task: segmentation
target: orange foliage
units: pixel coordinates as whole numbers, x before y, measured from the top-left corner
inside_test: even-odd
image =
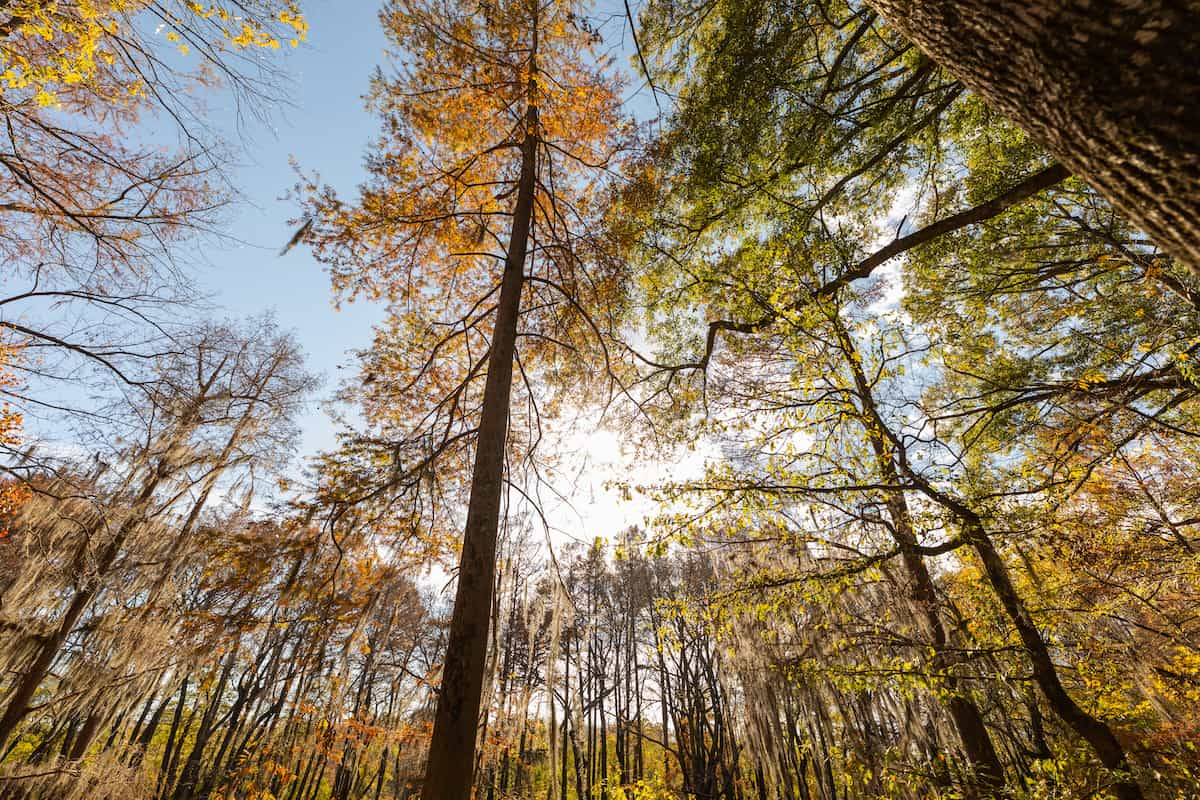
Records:
[[[471,449],[478,413],[526,136],[536,140],[534,206],[519,325],[511,449],[530,448],[538,433],[532,418],[548,409],[529,397],[534,386],[570,384],[582,360],[593,375],[604,367],[600,331],[615,329],[622,283],[616,260],[606,258],[599,231],[609,178],[633,130],[621,112],[621,86],[577,2],[515,2],[481,7],[444,0],[399,0],[386,5],[380,18],[397,54],[392,71],[376,76],[367,103],[382,118],[383,130],[367,157],[368,178],[351,202],[313,178],[297,187],[312,228],[305,238],[330,273],[337,300],[375,299],[388,301],[388,313],[362,357],[361,382],[346,389],[344,398],[358,405],[372,435],[348,443],[323,466],[324,501],[352,505],[367,497],[389,504],[376,518],[402,540],[418,535],[426,552],[454,552],[459,520],[448,518],[445,494],[462,490],[462,477],[471,473]],[[400,512],[394,498],[404,492],[424,498],[411,513]],[[379,485],[382,475],[392,486],[386,497],[362,488]],[[603,383],[574,381],[573,392]]]
[[[319,259],[328,266],[339,299],[382,298],[391,302],[389,319],[379,329],[364,372],[376,376],[387,391],[363,391],[364,410],[370,422],[411,419],[455,393],[485,353],[521,158],[520,141],[528,104],[536,107],[539,168],[530,277],[552,281],[567,291],[616,292],[608,275],[589,257],[587,227],[603,210],[599,191],[629,129],[620,114],[620,84],[606,74],[610,63],[595,51],[600,41],[576,13],[574,2],[501,4],[485,15],[475,7],[427,0],[405,0],[387,5],[381,18],[398,51],[409,54],[393,76],[376,78],[368,102],[383,117],[384,130],[368,158],[369,177],[354,204],[343,202],[330,187],[311,182],[302,187],[307,213],[316,219],[310,240]],[[554,327],[576,314],[575,307],[541,283],[532,283],[526,293],[547,295],[547,302],[525,301],[524,330]],[[536,67],[528,56],[536,36]],[[397,391],[407,393],[406,403],[395,403]],[[530,339],[523,354],[540,346]]]
[[[21,440],[22,415],[11,408],[6,399],[0,403],[0,447],[10,448],[18,445]],[[29,490],[23,483],[10,483],[0,486],[0,520],[9,518],[18,507],[29,498]],[[10,368],[16,355],[16,347],[0,344],[0,394],[6,389],[18,385],[19,381]],[[7,528],[0,524],[0,537],[7,535]]]

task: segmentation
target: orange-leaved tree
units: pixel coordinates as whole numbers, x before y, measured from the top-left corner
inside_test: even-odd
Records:
[[[365,496],[409,497],[424,514],[447,504],[427,502],[430,494],[455,485],[469,491],[457,590],[424,789],[426,798],[466,798],[470,789],[480,704],[502,502],[507,484],[506,459],[516,440],[528,454],[539,436],[539,384],[569,375],[569,364],[606,365],[604,341],[619,325],[619,268],[606,254],[596,221],[604,214],[603,188],[629,134],[620,114],[619,81],[608,75],[609,60],[598,51],[602,40],[577,0],[519,0],[481,3],[462,0],[397,0],[386,5],[380,18],[395,47],[395,71],[375,78],[370,100],[385,126],[367,161],[369,177],[352,205],[313,180],[301,187],[312,228],[307,239],[330,270],[339,297],[387,298],[389,314],[364,359],[362,386],[351,391],[362,403],[373,430],[366,441],[384,455],[387,479]],[[519,370],[524,403],[513,403],[514,362]],[[513,409],[527,422],[522,433]]]
[[[29,494],[22,480],[0,482],[0,538],[8,534],[3,521],[7,519]],[[0,400],[0,448],[12,448],[19,444],[21,439],[22,415],[11,407],[7,400]],[[12,371],[10,366],[16,354],[16,348],[0,341],[0,398],[10,389],[19,385],[19,379]]]

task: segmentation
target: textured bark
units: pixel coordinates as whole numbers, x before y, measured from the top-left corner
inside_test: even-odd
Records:
[[[522,166],[488,365],[457,588],[422,797],[426,800],[466,800],[470,795],[475,759],[477,730],[494,588],[498,525],[504,481],[504,464],[516,336],[533,208],[537,144],[535,112],[530,113],[531,123],[522,147]]]
[[[1200,0],[867,0],[887,21],[1001,113],[1012,119],[1179,261],[1200,275],[1200,68]]]

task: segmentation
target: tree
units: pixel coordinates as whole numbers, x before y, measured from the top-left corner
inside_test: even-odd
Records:
[[[307,212],[315,221],[308,237],[331,270],[335,288],[348,298],[363,293],[390,300],[389,319],[365,360],[363,393],[372,419],[386,434],[375,438],[392,460],[389,496],[461,481],[449,467],[456,463],[466,472],[465,443],[475,447],[457,588],[423,796],[464,799],[470,790],[478,724],[509,437],[514,363],[518,363],[530,413],[525,448],[537,442],[540,410],[532,381],[581,356],[603,359],[601,335],[615,324],[606,310],[617,290],[611,266],[600,259],[590,230],[602,209],[596,193],[625,130],[617,112],[617,86],[604,76],[604,61],[593,52],[599,39],[576,3],[521,0],[484,6],[439,0],[388,3],[381,18],[401,54],[396,75],[376,77],[370,99],[384,117],[385,132],[367,163],[371,175],[356,206],[346,206],[330,191],[309,183]]]
[[[299,233],[330,270],[338,300],[384,299],[386,315],[340,394],[361,412],[298,480],[290,467],[298,412],[312,383],[293,344],[270,324],[190,326],[161,312],[188,298],[173,281],[174,240],[208,224],[221,160],[196,142],[191,103],[165,97],[165,87],[208,83],[188,66],[201,60],[243,90],[268,90],[252,61],[304,25],[289,3],[0,2],[0,108],[12,130],[0,153],[0,251],[17,264],[0,312],[0,451],[7,455],[0,508],[0,795],[28,800],[403,800],[408,797],[587,800],[1038,797],[1073,799],[1187,796],[1196,784],[1200,722],[1200,277],[1158,248],[1062,162],[858,0],[667,0],[646,4],[635,46],[666,113],[652,147],[635,150],[600,32],[611,21],[570,0],[393,0],[381,16],[394,50],[367,99],[383,124],[353,201],[303,178]],[[656,506],[645,527],[612,532],[592,518],[542,547],[536,480],[557,469],[553,426],[594,402],[617,409],[636,444],[629,476]],[[25,444],[20,414],[36,403],[79,411],[39,456]],[[182,161],[134,142],[144,114],[179,112]],[[702,451],[645,476],[654,446]],[[422,586],[459,562],[456,603]],[[103,385],[104,404],[79,389]]]
[[[69,480],[57,480],[40,490],[51,497],[76,495],[72,503],[41,502],[23,523],[29,540],[65,538],[75,555],[61,563],[56,552],[31,561],[7,593],[6,601],[40,611],[49,604],[45,635],[19,636],[9,641],[6,655],[16,675],[0,717],[0,746],[11,737],[64,646],[101,597],[129,551],[146,548],[145,538],[163,543],[161,520],[176,512],[183,516],[179,532],[166,540],[159,574],[140,587],[152,609],[165,578],[174,572],[219,478],[252,466],[268,472],[279,467],[276,460],[291,449],[292,420],[314,383],[302,369],[295,344],[268,324],[256,325],[241,335],[231,327],[211,326],[194,334],[185,353],[157,362],[149,400],[138,390],[125,408],[125,419],[135,421],[116,434],[131,443],[114,455],[122,462],[103,483],[98,475],[83,478],[75,488]],[[55,593],[62,594],[59,603],[46,602]],[[93,504],[83,499],[97,493]]]
[[[647,360],[661,393],[686,402],[690,395],[677,391],[679,376],[702,370],[715,433],[762,432],[763,483],[831,505],[841,514],[886,527],[903,555],[927,612],[939,592],[921,577],[920,557],[940,551],[913,538],[913,508],[940,508],[941,519],[961,527],[1012,633],[1016,633],[1049,708],[1111,769],[1119,795],[1136,798],[1141,790],[1117,720],[1097,713],[1082,685],[1068,681],[1052,659],[1052,642],[1035,616],[1002,533],[1015,515],[1037,512],[995,507],[1017,492],[1049,495],[1077,479],[1081,450],[1098,465],[1158,427],[1190,428],[1193,281],[1126,228],[1102,202],[1066,179],[1064,166],[1046,164],[1037,144],[998,120],[953,82],[940,83],[938,68],[877,22],[871,10],[846,4],[806,3],[791,17],[730,3],[672,6],[649,37],[682,100],[648,179],[661,193],[634,196],[654,221],[643,238],[655,299],[650,313],[666,351],[702,347],[700,357]],[[851,307],[881,351],[874,359],[849,347],[820,308]],[[940,410],[916,402],[916,423],[904,415],[908,367]],[[1176,312],[1150,310],[1133,281],[1160,282]],[[789,440],[788,414],[811,407],[811,442]],[[873,456],[830,433],[857,416]],[[944,667],[948,641],[936,618],[919,610]],[[704,337],[680,336],[698,304],[712,317]],[[889,288],[921,315],[909,324],[895,324]],[[903,284],[878,277],[876,268],[900,254]],[[1046,450],[1045,460],[1010,470],[998,462]],[[955,357],[918,365],[905,360],[926,348]],[[977,763],[996,773],[995,748],[976,747]],[[841,347],[840,363],[806,359]],[[978,715],[961,729],[989,735]],[[1115,433],[1099,448],[1097,425]],[[863,547],[839,537],[825,547]],[[728,467],[736,474],[747,456],[739,454]],[[893,421],[877,412],[885,397]],[[751,518],[771,514],[748,503]],[[850,385],[836,383],[847,371],[856,378]],[[764,374],[747,378],[752,363]]]
[[[1018,124],[1076,175],[1085,180],[1168,253],[1200,275],[1200,113],[1200,86],[1194,65],[1200,60],[1200,5],[1192,0],[1141,0],[1135,2],[1067,0],[994,3],[947,0],[867,0],[887,21],[996,109]]]
[[[14,448],[20,444],[21,438],[22,415],[13,409],[8,400],[4,399],[0,404],[0,447]],[[0,491],[0,519],[9,517],[27,496],[27,492],[18,480],[5,480]],[[19,355],[16,348],[0,344],[0,394],[19,384],[17,376],[11,371],[11,361]],[[0,535],[4,532],[0,527]]]
[[[62,402],[45,396],[44,386],[58,380],[77,381],[80,364],[107,371],[106,379],[129,381],[128,372],[168,350],[161,341],[182,308],[193,306],[197,298],[180,271],[177,244],[188,237],[212,233],[229,198],[229,153],[209,127],[200,99],[221,85],[242,106],[261,111],[262,101],[277,96],[282,77],[261,54],[305,37],[307,24],[297,5],[289,0],[204,4],[171,0],[83,0],[79,2],[10,0],[0,3],[0,116],[6,132],[0,145],[0,256],[8,266],[0,292],[0,329],[29,352],[19,371],[39,379],[20,400],[25,408],[57,409]]]

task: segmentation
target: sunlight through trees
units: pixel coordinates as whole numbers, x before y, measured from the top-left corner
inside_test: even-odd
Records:
[[[0,258],[0,800],[1184,800],[1200,785],[1200,304],[1195,205],[1200,176],[1195,3],[762,0],[386,0],[377,16],[387,49],[363,99],[374,126],[356,187],[322,175],[320,160],[293,159],[291,263],[325,268],[334,305],[372,304],[380,314],[340,381],[322,394],[321,367],[269,312],[231,319],[197,289],[197,247],[217,261],[244,174],[237,148],[213,126],[205,98],[267,121],[288,96],[286,49],[304,53],[310,3],[0,0]],[[338,435],[322,453],[299,446],[320,401]],[[286,285],[261,305],[291,303]]]

